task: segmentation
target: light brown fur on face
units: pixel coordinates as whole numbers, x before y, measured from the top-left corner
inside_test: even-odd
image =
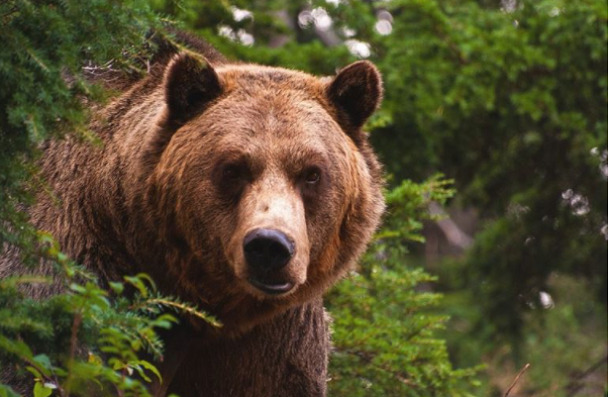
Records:
[[[97,115],[91,126],[104,143],[97,147],[69,140],[50,143],[42,162],[44,176],[59,193],[59,207],[43,194],[30,213],[34,224],[54,234],[67,254],[95,271],[104,282],[142,271],[150,273],[162,291],[196,304],[218,317],[224,326],[218,330],[190,319],[164,337],[168,344],[167,361],[161,365],[165,383],[154,387],[157,396],[173,390],[187,395],[325,395],[328,332],[321,301],[322,294],[354,265],[374,232],[384,207],[381,191],[381,170],[361,127],[381,101],[381,79],[374,65],[359,61],[341,70],[335,78],[319,78],[297,71],[253,65],[228,64],[216,55],[212,65],[201,54],[183,53],[153,67],[150,76],[137,83]],[[237,359],[275,368],[271,372],[283,378],[265,380],[265,372],[254,374],[234,368]],[[0,274],[11,273],[18,265],[2,258]]]

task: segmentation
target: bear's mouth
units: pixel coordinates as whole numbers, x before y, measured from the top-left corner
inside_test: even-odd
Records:
[[[272,284],[268,283],[264,283],[254,278],[249,278],[248,281],[255,287],[265,293],[271,295],[279,295],[284,294],[292,290],[294,286],[294,284],[290,282],[278,283],[274,283]]]

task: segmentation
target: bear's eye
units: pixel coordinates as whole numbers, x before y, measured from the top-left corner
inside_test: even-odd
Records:
[[[232,202],[238,199],[243,189],[252,179],[251,171],[248,165],[245,161],[237,161],[229,163],[220,164],[214,172],[214,182],[220,194],[225,198],[232,200]]]
[[[321,175],[321,173],[320,169],[316,167],[312,167],[305,171],[304,176],[304,182],[310,185],[314,185],[318,183],[320,179]]]
[[[248,165],[242,161],[237,161],[220,165],[215,172],[215,180],[218,186],[232,190],[239,187],[244,183],[250,180],[251,174]]]
[[[243,170],[243,166],[242,166],[238,164],[229,164],[224,167],[222,171],[222,175],[224,180],[234,180],[238,179],[242,176]]]

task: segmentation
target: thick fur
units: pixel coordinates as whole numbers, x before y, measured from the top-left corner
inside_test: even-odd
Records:
[[[149,272],[163,292],[181,297],[216,315],[224,325],[218,330],[190,318],[166,335],[167,351],[161,367],[165,382],[154,386],[157,396],[176,391],[183,396],[325,396],[326,368],[329,345],[328,326],[321,300],[323,292],[350,269],[366,247],[383,211],[380,167],[360,127],[378,106],[382,96],[381,79],[375,67],[368,62],[357,62],[340,71],[336,78],[320,78],[287,69],[224,62],[223,57],[187,52],[165,58],[151,68],[150,75],[131,86],[108,107],[96,113],[91,127],[103,143],[98,145],[73,140],[49,141],[40,167],[55,196],[41,193],[30,211],[31,221],[39,228],[53,233],[65,253],[96,272],[104,283],[137,272]],[[253,271],[243,257],[243,241],[248,232],[261,227],[283,231],[295,245],[294,258],[272,277],[295,287],[282,295],[269,295],[251,284]],[[0,260],[0,276],[24,272],[15,255],[6,254]],[[33,291],[39,298],[55,291]],[[42,263],[40,272],[51,272]]]

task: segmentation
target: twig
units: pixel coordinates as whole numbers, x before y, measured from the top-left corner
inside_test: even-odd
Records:
[[[530,366],[530,365],[528,362],[519,372],[508,389],[507,390],[504,395],[504,397],[508,397],[511,391],[515,386],[522,375]]]

